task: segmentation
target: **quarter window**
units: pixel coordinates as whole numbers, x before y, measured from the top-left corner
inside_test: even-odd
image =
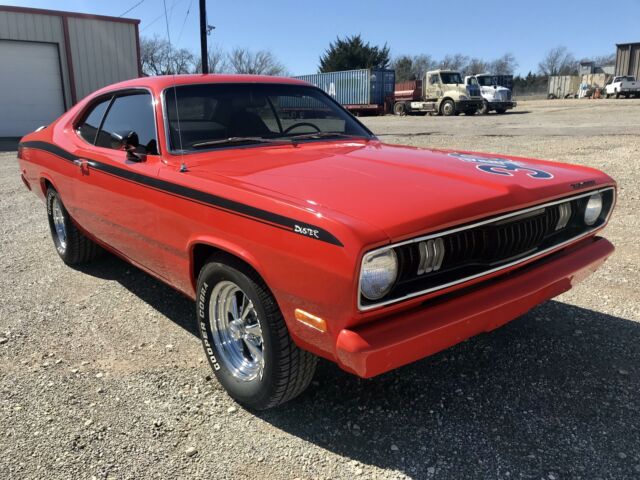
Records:
[[[82,123],[77,128],[78,134],[85,140],[91,144],[95,143],[96,136],[105,112],[111,100],[111,96],[109,98],[99,103],[95,106],[93,108]]]
[[[101,147],[112,148],[112,134],[123,135],[133,131],[137,134],[139,141],[139,153],[158,154],[152,98],[148,93],[137,93],[116,97],[108,112],[99,133],[95,144]]]

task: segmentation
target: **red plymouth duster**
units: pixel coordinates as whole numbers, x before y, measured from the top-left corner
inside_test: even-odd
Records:
[[[277,406],[301,393],[312,379],[318,355],[335,362],[343,369],[363,377],[375,376],[435,353],[482,332],[489,332],[571,287],[597,268],[614,250],[611,243],[597,234],[606,226],[616,199],[615,182],[602,172],[589,168],[510,156],[387,145],[320,89],[299,80],[256,76],[197,75],[142,78],[109,86],[85,98],[52,124],[22,138],[18,153],[23,183],[45,201],[54,246],[62,260],[69,265],[90,261],[106,249],[195,300],[197,324],[206,355],[220,383],[236,401],[256,410]]]

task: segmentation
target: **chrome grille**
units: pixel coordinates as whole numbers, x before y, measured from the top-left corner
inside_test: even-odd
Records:
[[[441,233],[402,242],[392,246],[398,258],[399,269],[396,283],[384,299],[373,303],[360,296],[359,309],[365,310],[447,287],[514,265],[587,235],[605,224],[615,200],[615,191],[612,186],[598,190],[603,198],[603,210],[597,222],[590,226],[584,223],[584,211],[591,192],[584,193],[564,200],[551,202],[469,225],[456,228]]]

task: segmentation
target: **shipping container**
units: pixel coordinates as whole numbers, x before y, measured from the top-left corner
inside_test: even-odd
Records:
[[[550,76],[548,82],[548,98],[573,98],[578,94],[580,83],[580,77],[576,75],[564,75],[562,76]]]
[[[640,79],[640,42],[635,43],[617,44],[615,76],[634,76],[638,79]]]
[[[370,111],[374,113],[385,113],[385,107],[393,96],[395,84],[395,71],[387,69],[362,69],[356,70],[321,73],[293,77],[312,83],[323,90],[341,104],[347,108],[358,113]]]

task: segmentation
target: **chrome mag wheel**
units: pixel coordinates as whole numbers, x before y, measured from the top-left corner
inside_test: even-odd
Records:
[[[64,214],[59,200],[57,197],[53,199],[52,206],[52,214],[55,230],[59,245],[59,247],[63,252],[66,248],[67,242],[67,234],[66,230]]]
[[[221,361],[234,377],[242,381],[249,381],[262,378],[264,371],[264,349],[262,332],[257,313],[253,303],[247,295],[238,285],[231,281],[226,280],[218,283],[213,289],[209,303],[209,320],[213,339]]]

